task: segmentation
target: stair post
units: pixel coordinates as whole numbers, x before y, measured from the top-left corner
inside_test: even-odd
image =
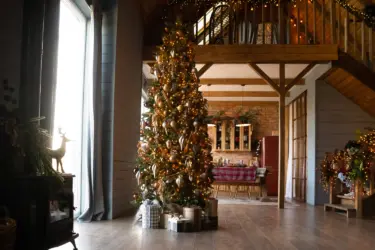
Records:
[[[355,206],[357,218],[361,218],[363,214],[363,203],[362,205],[363,197],[363,184],[361,180],[359,179],[358,178],[355,182]]]

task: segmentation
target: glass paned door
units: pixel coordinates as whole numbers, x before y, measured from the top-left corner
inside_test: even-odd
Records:
[[[307,134],[306,121],[307,117],[306,106],[306,92],[304,92],[291,103],[292,107],[292,151],[292,189],[293,199],[300,201],[306,201],[306,168],[307,156],[306,152],[307,148],[306,141],[307,143]]]
[[[79,214],[81,209],[80,205],[81,191],[81,179],[82,137],[83,104],[85,73],[86,41],[86,31],[87,21],[85,17],[71,1],[61,0],[60,5],[60,16],[59,31],[58,54],[57,82],[56,91],[55,110],[53,140],[53,148],[57,149],[62,147],[62,132],[71,141],[66,143],[65,155],[62,160],[65,172],[71,174],[75,175],[73,186],[75,213]]]

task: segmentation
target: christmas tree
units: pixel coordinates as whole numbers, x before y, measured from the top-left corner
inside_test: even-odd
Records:
[[[164,206],[171,204],[177,204],[183,206],[196,205],[203,206],[211,194],[211,186],[213,181],[211,147],[207,131],[207,103],[199,89],[199,82],[194,60],[195,55],[193,44],[189,41],[186,29],[178,20],[173,28],[166,28],[163,43],[156,56],[156,62],[152,68],[152,73],[158,77],[148,88],[148,99],[144,105],[150,110],[142,116],[141,129],[141,140],[138,145],[138,155],[137,166],[134,171],[138,182],[139,192],[133,195],[138,204],[147,199],[156,199]]]

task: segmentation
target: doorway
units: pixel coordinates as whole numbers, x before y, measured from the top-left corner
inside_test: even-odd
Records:
[[[292,135],[291,133],[292,142],[292,198],[297,201],[306,202],[306,180],[307,172],[306,174],[307,152],[307,119],[306,102],[307,92],[305,91],[293,101],[290,105],[291,109],[292,123]]]

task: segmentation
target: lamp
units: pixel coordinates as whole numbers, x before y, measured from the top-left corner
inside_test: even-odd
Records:
[[[216,125],[212,123],[208,123],[207,126],[210,127],[215,127]],[[208,98],[210,94],[209,89],[209,88],[211,84],[206,85],[208,86],[208,91],[207,89],[208,93]]]
[[[244,127],[249,126],[252,124],[246,123],[242,123],[240,124],[236,124],[236,127]],[[242,85],[242,89],[241,104],[241,108],[243,108],[243,100],[244,86],[246,85],[242,84],[241,87]]]

